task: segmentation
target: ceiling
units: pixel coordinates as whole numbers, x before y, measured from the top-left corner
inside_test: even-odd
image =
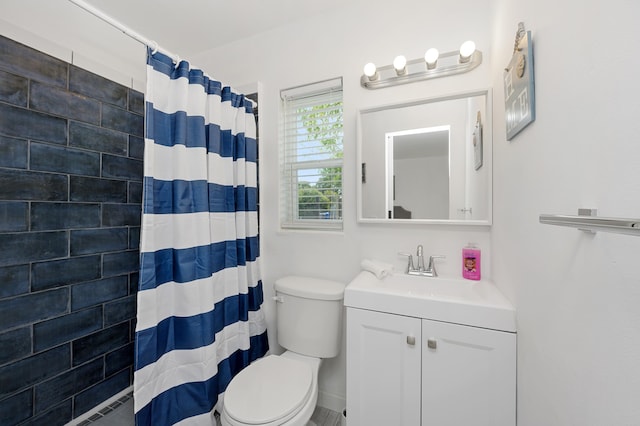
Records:
[[[145,37],[156,42],[166,49],[184,56],[198,53],[270,30],[288,23],[327,12],[340,6],[343,0],[310,1],[306,0],[187,0],[177,2],[173,0],[85,0],[86,2]],[[106,29],[103,23],[67,0],[1,0],[0,5],[0,19],[31,32],[45,34],[52,31],[75,38],[82,37],[88,45],[95,37],[98,47]]]

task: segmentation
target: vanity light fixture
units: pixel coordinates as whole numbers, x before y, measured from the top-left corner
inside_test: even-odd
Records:
[[[402,55],[401,55],[394,57],[393,66],[395,70],[395,71],[398,76],[402,76],[407,75],[407,67],[406,69],[407,62],[406,57]]]
[[[376,65],[373,63],[367,63],[364,67],[363,71],[365,76],[366,76],[369,81],[375,81],[379,79],[379,74],[377,71]]]
[[[475,43],[474,42],[469,40],[469,41],[464,42],[461,46],[459,50],[460,54],[460,60],[459,58],[460,63],[465,63],[469,62],[470,59],[476,49]]]
[[[435,68],[437,64],[437,61],[439,57],[439,51],[435,48],[431,48],[426,51],[424,58],[428,69],[430,70]]]
[[[361,86],[368,89],[376,89],[452,75],[468,72],[479,66],[482,62],[482,52],[476,49],[474,41],[465,41],[458,51],[439,53],[437,49],[433,48],[428,49],[423,58],[416,59],[408,61],[404,56],[397,56],[392,64],[378,68],[372,63],[365,64],[364,73],[361,79]]]

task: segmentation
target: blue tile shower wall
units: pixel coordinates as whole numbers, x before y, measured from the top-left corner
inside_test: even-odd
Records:
[[[0,36],[0,425],[63,425],[132,384],[132,373],[141,212],[144,98],[143,94]]]

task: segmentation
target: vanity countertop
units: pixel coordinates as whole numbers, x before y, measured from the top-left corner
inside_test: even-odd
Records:
[[[489,281],[474,281],[457,279],[422,277],[395,273],[380,280],[370,272],[362,271],[346,287],[344,297],[344,306],[440,321],[516,333],[516,322],[515,309],[494,284]]]

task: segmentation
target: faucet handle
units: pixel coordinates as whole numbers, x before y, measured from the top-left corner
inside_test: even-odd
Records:
[[[446,256],[442,255],[433,255],[429,256],[429,261],[428,265],[427,270],[432,272],[432,273],[433,278],[438,276],[437,272],[435,268],[434,259],[441,258],[446,258]]]
[[[405,256],[408,258],[407,272],[411,271],[415,269],[414,267],[413,260],[413,255],[409,253],[403,252],[399,252],[398,255]]]

